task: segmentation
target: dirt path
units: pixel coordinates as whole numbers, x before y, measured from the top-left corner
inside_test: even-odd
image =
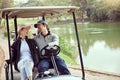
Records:
[[[5,55],[3,50],[0,45],[0,80],[2,80],[2,76],[4,76],[4,71],[3,73],[4,68],[4,64],[3,66],[4,63]]]
[[[1,28],[0,29],[0,45],[3,50],[5,55],[5,59],[9,58],[8,53],[8,43],[7,38],[4,38],[4,33],[5,29]]]
[[[4,80],[5,75],[4,71],[5,73],[4,68],[4,61],[6,58],[7,60],[9,56],[8,55],[8,46],[7,48],[8,43],[7,45],[8,41],[5,39],[4,38],[4,29],[2,28],[0,28],[0,80]]]
[[[98,71],[87,69],[85,69],[85,80],[120,80],[120,74],[116,74],[104,72]],[[69,65],[68,66],[72,74],[73,75],[82,77],[82,72],[80,68],[80,66],[78,66],[74,65],[76,66],[71,65],[73,66]]]

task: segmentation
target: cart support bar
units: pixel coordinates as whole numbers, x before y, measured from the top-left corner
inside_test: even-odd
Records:
[[[15,41],[17,38],[17,34],[18,36],[17,31],[17,17],[15,15],[14,19],[14,23],[15,33]]]
[[[81,51],[79,38],[77,26],[75,14],[73,11],[73,17],[75,29],[76,35],[78,46],[79,55],[81,64],[82,74],[82,79],[85,80],[85,75],[83,62],[82,55]]]
[[[6,20],[7,30],[8,42],[9,52],[10,60],[11,58],[11,53],[10,40],[10,35],[9,26],[8,15],[6,15]],[[12,63],[10,64],[11,74],[11,80],[13,80],[13,72]]]

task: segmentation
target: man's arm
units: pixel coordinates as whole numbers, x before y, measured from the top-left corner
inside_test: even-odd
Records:
[[[52,42],[48,43],[49,46],[58,45],[59,45],[59,37],[57,35],[53,34],[52,35]]]

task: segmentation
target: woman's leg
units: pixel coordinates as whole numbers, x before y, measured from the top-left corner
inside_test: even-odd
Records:
[[[25,66],[25,70],[27,75],[27,78],[30,80],[32,80],[32,76],[33,76],[32,72],[34,64],[33,61],[29,60],[26,60],[24,66]]]
[[[26,71],[25,73],[25,68],[21,68],[20,72],[21,76],[21,80],[26,80],[27,78]]]
[[[27,79],[27,75],[25,71],[24,65],[24,61],[19,61],[18,64],[19,65],[17,65],[21,75],[21,80],[26,80]]]

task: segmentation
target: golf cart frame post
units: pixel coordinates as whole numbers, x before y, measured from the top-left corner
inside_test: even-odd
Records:
[[[82,73],[82,80],[85,80],[85,75],[83,62],[81,50],[80,46],[80,42],[79,37],[77,25],[75,13],[76,12],[74,11],[79,9],[79,7],[73,6],[43,6],[39,7],[28,7],[12,8],[6,8],[1,10],[2,14],[2,18],[5,18],[6,19],[7,31],[8,41],[9,55],[11,60],[11,52],[10,41],[10,37],[9,24],[9,20],[7,19],[13,18],[14,20],[15,36],[16,39],[17,37],[17,18],[30,18],[37,17],[41,16],[44,21],[45,19],[45,17],[48,16],[53,16],[55,14],[59,14],[63,11],[66,11],[72,13],[73,17],[74,24],[75,28],[76,36],[78,45],[78,49],[80,58]],[[14,80],[13,73],[12,64],[10,64],[11,74],[11,80]],[[8,80],[10,79],[5,79]]]
[[[17,39],[17,34],[18,36],[17,29],[17,17],[15,15],[14,19],[14,23],[15,33],[15,39]]]
[[[9,26],[8,14],[6,14],[6,20],[7,30],[8,42],[9,54],[10,60],[12,56],[11,51],[10,38],[10,33],[9,29],[10,31]],[[10,64],[11,74],[11,80],[15,80],[13,78],[13,72],[12,63]],[[9,78],[6,78],[6,80],[9,80]],[[7,70],[7,67],[6,68]],[[8,72],[9,72],[9,71],[8,70]],[[8,76],[7,75],[7,77],[8,77]]]
[[[78,31],[76,19],[75,14],[75,12],[72,12],[73,16],[74,23],[76,35],[78,46],[79,55],[81,64],[82,74],[82,79],[85,80],[85,76],[84,67],[82,56],[80,45],[80,43]]]

